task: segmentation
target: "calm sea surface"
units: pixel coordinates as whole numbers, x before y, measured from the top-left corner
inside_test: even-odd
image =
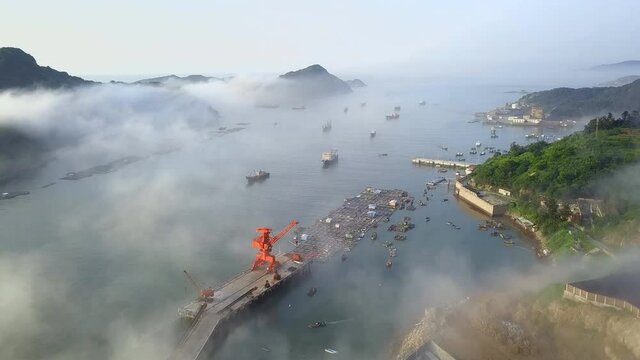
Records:
[[[307,226],[368,186],[405,189],[420,200],[427,181],[440,176],[433,168],[411,166],[412,156],[452,159],[457,151],[464,152],[467,161],[482,161],[485,157],[467,154],[476,141],[505,150],[513,140],[523,144],[532,129],[509,127],[497,129],[498,139],[490,139],[490,126],[470,122],[474,114],[521,96],[504,92],[522,87],[426,84],[372,85],[351,95],[307,104],[306,111],[293,111],[288,108],[262,109],[212,101],[222,115],[220,126],[233,127],[247,121],[246,129],[220,137],[196,139],[184,145],[180,151],[149,158],[113,172],[76,181],[55,180],[75,169],[64,157],[49,164],[37,177],[14,186],[16,190],[29,190],[31,195],[0,202],[1,253],[41,261],[33,287],[35,314],[44,330],[36,330],[28,356],[41,357],[60,352],[75,355],[93,351],[113,358],[137,348],[124,338],[151,344],[176,329],[176,309],[196,295],[181,273],[188,268],[201,283],[214,286],[248,267],[255,252],[250,243],[256,227],[271,226],[277,231],[294,218]],[[508,247],[476,227],[485,217],[456,201],[443,184],[434,191],[428,205],[413,212],[399,211],[393,217],[411,216],[417,225],[404,242],[396,242],[397,254],[391,271],[384,267],[388,254],[382,244],[394,235],[380,228],[378,241],[362,240],[343,263],[338,257],[314,266],[312,276],[261,306],[250,319],[231,332],[224,346],[215,355],[215,359],[323,359],[386,359],[392,343],[420,317],[426,307],[457,302],[480,288],[498,285],[500,275],[529,271],[537,262],[529,244],[517,231],[509,230],[516,238],[516,246]],[[272,172],[268,181],[247,188],[244,176],[258,167]],[[341,157],[335,167],[321,169],[320,153],[337,148]],[[401,105],[400,120],[386,121],[384,115]],[[539,129],[546,134],[565,137],[571,129]],[[326,328],[309,329],[306,324],[317,321],[330,322]],[[332,120],[332,132],[322,133],[322,123]],[[319,290],[313,298],[305,296],[311,285]],[[285,239],[276,248],[285,251],[291,248]],[[333,356],[322,351],[326,347],[339,351]],[[160,341],[155,347],[169,346],[167,341]],[[376,138],[368,137],[371,130],[377,130]],[[53,181],[58,183],[43,189],[39,188]],[[445,224],[453,221],[461,230]],[[417,105],[424,98],[426,106]]]

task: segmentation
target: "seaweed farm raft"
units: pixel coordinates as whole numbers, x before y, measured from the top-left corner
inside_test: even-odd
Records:
[[[293,242],[295,248],[289,254],[276,254],[276,260],[280,264],[277,273],[277,277],[263,269],[245,270],[214,290],[217,295],[210,299],[193,302],[192,319],[191,327],[185,333],[169,359],[184,360],[210,359],[210,353],[223,340],[234,318],[248,311],[250,307],[262,301],[272,294],[285,288],[287,284],[296,279],[308,274],[311,262],[315,260],[323,260],[341,250],[354,247],[356,243],[370,229],[393,214],[396,209],[404,207],[405,203],[412,200],[405,191],[367,188],[355,197],[346,199],[340,207],[332,211],[325,217],[304,228],[300,228]]]

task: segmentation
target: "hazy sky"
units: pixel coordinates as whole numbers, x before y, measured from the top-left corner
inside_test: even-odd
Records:
[[[506,67],[516,68],[526,65],[540,65],[565,69],[640,58],[639,24],[640,0],[584,0],[422,1],[328,0],[316,1],[284,0],[122,1],[59,0],[55,1],[0,0],[0,46],[20,47],[35,56],[39,63],[76,74],[125,74],[281,72],[318,62],[333,71],[363,72],[378,69],[392,69],[430,73],[463,71],[490,71]]]

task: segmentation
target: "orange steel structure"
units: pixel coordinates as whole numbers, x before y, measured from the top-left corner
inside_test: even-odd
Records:
[[[183,271],[188,280],[194,288],[198,291],[199,297],[202,300],[206,300],[214,297],[214,292],[213,288],[209,287],[210,288],[202,288],[185,269]]]
[[[279,265],[275,258],[271,253],[273,245],[289,231],[298,224],[298,221],[292,220],[288,225],[273,237],[270,236],[271,230],[270,228],[257,228],[256,231],[261,234],[252,240],[252,247],[257,248],[258,252],[252,266],[252,271],[257,269],[264,263],[268,263],[267,272],[273,272]]]

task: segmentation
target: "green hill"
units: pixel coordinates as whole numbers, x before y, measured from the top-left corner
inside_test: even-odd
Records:
[[[29,55],[21,49],[9,47],[4,47],[0,49],[0,90],[15,88],[21,89],[38,87],[51,88],[71,87],[81,85],[91,84],[95,82],[85,80],[79,77],[72,76],[65,72],[58,71],[49,67],[39,66],[33,56]]]
[[[613,117],[602,117],[597,120],[603,124],[595,136],[595,121],[587,126],[587,130],[571,135],[551,144],[539,142],[525,146],[521,146],[514,143],[506,154],[494,156],[476,168],[472,176],[476,182],[521,191],[530,191],[556,197],[573,197],[594,195],[589,187],[590,182],[611,172],[620,167],[640,160],[640,129],[627,127],[605,128]]]
[[[635,111],[631,113],[625,112],[618,120],[610,115],[594,119],[586,126],[584,131],[573,134],[553,143],[538,142],[523,147],[513,143],[507,153],[496,155],[477,167],[471,175],[471,183],[477,187],[504,188],[511,190],[513,196],[512,211],[529,219],[540,226],[543,234],[549,236],[547,244],[551,250],[570,247],[575,239],[582,237],[567,227],[567,220],[572,215],[568,203],[575,203],[576,198],[594,198],[602,201],[605,208],[609,209],[605,218],[595,220],[591,234],[603,239],[602,226],[617,226],[621,224],[634,229],[640,221],[637,217],[640,212],[640,198],[634,195],[640,182],[637,175],[640,162],[640,113]]]
[[[603,115],[609,112],[618,113],[627,109],[640,109],[640,79],[629,84],[617,87],[571,88],[558,88],[550,90],[531,93],[522,97],[518,102],[527,105],[534,105],[541,106],[548,115],[546,120],[553,120],[576,119]]]

